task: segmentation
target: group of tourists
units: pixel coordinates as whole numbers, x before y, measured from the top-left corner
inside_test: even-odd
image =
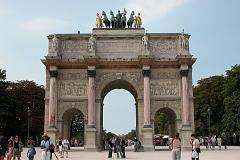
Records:
[[[217,145],[218,147],[218,149],[221,150],[221,146],[224,145],[226,150],[227,146],[225,145],[227,145],[226,141],[219,136],[217,137],[216,135],[212,135],[214,136],[208,138],[202,139],[202,142],[206,147],[207,148],[214,150]]]
[[[121,158],[126,158],[125,149],[126,145],[127,147],[127,142],[126,142],[124,137],[116,136],[118,137],[115,137],[111,139],[109,139],[107,143],[108,143],[108,148],[109,152],[108,154],[108,158],[112,158],[113,156],[112,154],[113,152],[117,154],[117,158],[120,158],[121,155]]]
[[[66,154],[66,158],[68,158],[68,150],[70,149],[70,145],[68,139],[64,138],[63,140],[61,137],[58,137],[56,144],[57,142],[57,151],[61,158],[64,158],[64,153],[66,153],[65,156]]]
[[[21,147],[23,147],[21,139],[17,136],[11,136],[8,140],[6,137],[5,138],[3,133],[4,132],[0,131],[0,160],[4,160],[5,156],[7,160],[13,160],[11,159],[16,160],[14,159],[20,160],[21,154],[23,150],[23,148]]]

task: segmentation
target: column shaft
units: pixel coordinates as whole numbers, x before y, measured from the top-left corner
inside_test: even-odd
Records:
[[[95,78],[93,77],[89,77],[88,84],[88,125],[91,126],[95,125]]]
[[[143,68],[144,85],[144,127],[147,128],[151,127],[150,116],[150,77],[149,79],[150,75],[150,68],[151,67],[147,66],[148,67],[144,66],[148,69],[145,69]]]
[[[144,77],[144,125],[150,125],[150,82],[149,77]]]
[[[95,128],[95,79],[96,71],[94,66],[90,66],[87,68],[89,68],[87,72],[88,74],[88,127],[91,128]]]
[[[56,117],[57,97],[56,98],[57,94],[56,94],[57,92],[56,79],[58,72],[56,71],[49,71],[50,75],[50,80],[49,101],[49,126],[56,126]]]
[[[190,111],[189,98],[188,83],[188,79],[187,74],[188,76],[188,70],[182,70],[180,71],[182,78],[181,76],[182,82],[182,125],[190,125]]]

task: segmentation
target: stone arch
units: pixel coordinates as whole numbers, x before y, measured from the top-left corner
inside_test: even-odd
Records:
[[[168,135],[172,137],[174,137],[174,136],[177,131],[177,113],[175,111],[168,107],[162,107],[164,108],[159,108],[159,109],[155,111],[154,116],[154,122],[156,117],[156,116],[160,111],[160,113],[164,113],[168,118],[169,122],[169,131]],[[155,126],[155,121],[154,124]]]
[[[113,89],[125,89],[132,93],[135,98],[142,98],[143,96],[142,77],[141,80],[140,78],[138,83],[129,78],[125,77],[121,77],[120,79],[112,78],[107,79],[98,84],[97,89],[98,87],[98,89],[96,93],[96,97],[99,98],[103,98],[103,96],[102,96],[106,89],[107,88],[111,88],[116,87]],[[118,87],[118,84],[122,84],[120,85]],[[140,83],[141,83],[141,85],[137,84]],[[105,94],[106,95],[110,90]],[[124,87],[126,88],[121,88]]]
[[[62,121],[61,119],[61,124],[59,128],[60,129],[61,127],[62,131],[60,136],[65,137],[70,140],[71,136],[70,138],[71,121],[72,117],[77,114],[81,114],[83,117],[83,124],[80,125],[83,125],[83,133],[85,133],[85,126],[86,120],[86,116],[83,111],[77,108],[70,108],[66,110],[65,111],[62,115],[61,117]]]
[[[103,89],[102,87],[100,97],[103,98],[107,95],[106,94],[110,92],[111,90],[116,89],[125,89],[131,93],[134,96],[135,100],[138,96],[138,92],[137,94],[136,86],[135,88],[132,83],[128,82],[127,80],[119,79],[117,80],[116,80],[106,83],[108,84],[103,85]]]

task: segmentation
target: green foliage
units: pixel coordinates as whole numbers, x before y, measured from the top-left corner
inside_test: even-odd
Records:
[[[134,140],[134,139],[136,136],[136,130],[132,130],[126,135],[126,139],[129,139]]]
[[[198,85],[194,87],[194,107],[195,129],[196,133],[204,136],[208,136],[208,124],[209,116],[207,111],[210,107],[212,112],[211,117],[211,134],[224,135],[231,138],[234,133],[239,136],[240,134],[240,65],[234,65],[231,69],[226,71],[226,76],[215,76],[203,79],[198,81]]]
[[[102,135],[104,140],[108,140],[112,138],[118,136],[116,134],[111,132],[107,132],[106,130],[103,130]]]
[[[154,121],[154,128],[155,134],[169,134],[169,124],[170,126],[169,120],[165,113],[163,113],[159,111],[158,111],[155,116]]]
[[[79,144],[83,145],[84,143],[84,117],[83,113],[79,112],[81,113],[77,113],[73,114],[71,121],[71,137],[76,137],[78,141]]]
[[[222,76],[211,76],[213,77],[206,78],[198,81],[198,85],[194,88],[194,95],[195,99],[194,100],[195,132],[199,135],[208,136],[208,122],[209,118],[208,111],[209,107],[211,110],[211,133],[214,134],[220,134],[222,131],[222,125],[221,123],[222,117],[224,113],[224,107],[223,102],[224,98],[222,92],[223,94],[224,84],[224,77]]]
[[[0,128],[3,128],[5,132],[9,135],[14,135],[18,134],[20,136],[25,137],[27,134],[27,129],[28,119],[33,123],[30,129],[30,134],[35,136],[39,136],[43,132],[44,116],[44,109],[45,103],[44,99],[45,93],[44,87],[39,85],[32,81],[23,81],[11,82],[5,81],[6,75],[6,70],[0,70],[0,110],[1,108],[0,117]],[[28,118],[28,108],[31,112],[31,116]]]
[[[240,135],[240,65],[236,65],[232,67],[231,70],[226,71],[227,75],[225,79],[225,88],[224,92],[225,98],[224,100],[225,110],[226,111],[222,121],[224,127],[224,131],[228,136],[232,136],[233,134],[234,133],[238,135]]]

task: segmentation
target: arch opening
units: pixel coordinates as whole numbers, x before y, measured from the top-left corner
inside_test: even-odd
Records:
[[[176,115],[174,111],[171,109],[166,107],[160,109],[155,113],[154,120],[154,138],[155,146],[165,146],[169,145],[169,142],[170,138],[173,138],[176,132],[177,127],[176,120]]]
[[[70,144],[71,147],[84,146],[84,141],[85,123],[85,119],[84,115],[80,110],[76,109],[68,109],[63,115],[63,131],[62,138],[66,138],[69,140]]]
[[[111,138],[106,132],[111,132],[116,134],[117,135],[124,135],[128,134],[128,135],[137,136],[138,130],[137,122],[138,122],[137,98],[137,93],[135,89],[132,84],[124,80],[116,80],[112,82],[111,82],[104,87],[101,93],[102,104],[101,109],[101,134],[103,139],[105,140]],[[126,137],[129,138],[135,138],[133,137]]]

